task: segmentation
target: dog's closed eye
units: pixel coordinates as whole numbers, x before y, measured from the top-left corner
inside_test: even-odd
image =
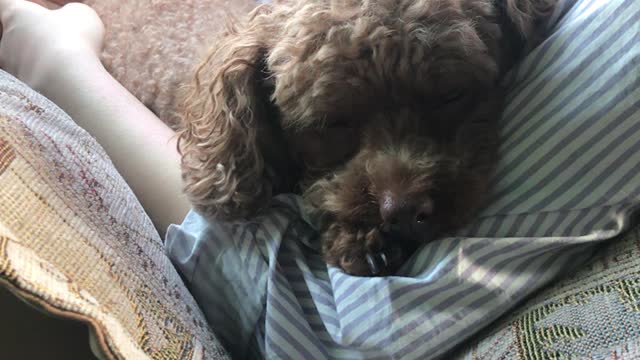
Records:
[[[355,126],[354,122],[344,118],[333,118],[335,119],[327,120],[325,123],[325,128],[328,129],[351,129],[355,128]]]
[[[452,89],[452,90],[445,92],[441,97],[441,104],[446,105],[458,102],[466,98],[467,94],[463,89]]]
[[[359,53],[359,57],[365,59],[371,58],[373,55],[373,49],[369,47],[364,47],[360,49]]]

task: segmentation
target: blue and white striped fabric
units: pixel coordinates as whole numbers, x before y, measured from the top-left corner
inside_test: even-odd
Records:
[[[425,359],[440,356],[510,309],[513,305],[557,276],[584,261],[591,254],[595,242],[614,237],[629,226],[629,215],[640,203],[640,0],[579,0],[558,23],[548,40],[528,56],[513,74],[515,84],[501,123],[502,135],[501,162],[493,183],[492,201],[476,222],[457,236],[426,245],[407,263],[399,276],[380,278],[357,278],[323,264],[313,242],[315,233],[301,210],[299,199],[291,195],[278,196],[270,212],[244,224],[211,224],[192,211],[181,226],[171,225],[166,242],[167,252],[183,275],[212,326],[235,357],[298,359]]]

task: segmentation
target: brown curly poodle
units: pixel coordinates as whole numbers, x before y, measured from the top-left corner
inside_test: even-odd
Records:
[[[186,191],[196,210],[211,218],[236,219],[247,217],[266,207],[274,193],[297,191],[327,216],[320,233],[325,261],[354,275],[390,275],[422,244],[452,232],[467,223],[482,204],[496,158],[497,131],[495,125],[502,111],[501,78],[525,48],[536,42],[537,33],[555,5],[553,0],[299,0],[263,5],[253,11],[247,21],[238,23],[216,42],[205,61],[201,64],[184,105],[184,123],[179,135]]]

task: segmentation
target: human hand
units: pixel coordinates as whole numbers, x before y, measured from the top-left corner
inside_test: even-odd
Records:
[[[70,3],[57,10],[50,10],[32,2],[21,0],[0,0],[0,22],[3,26],[0,41],[0,68],[12,74],[33,88],[42,92],[46,86],[49,77],[53,72],[71,68],[78,62],[94,61],[98,59],[103,46],[104,26],[97,14],[88,6],[78,3]]]

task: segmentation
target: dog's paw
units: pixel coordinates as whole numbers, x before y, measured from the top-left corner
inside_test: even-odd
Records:
[[[342,269],[348,274],[360,276],[383,276],[393,274],[413,251],[404,242],[395,241],[377,227],[367,229],[354,227],[347,224],[333,223],[322,235],[323,253],[326,262]]]

